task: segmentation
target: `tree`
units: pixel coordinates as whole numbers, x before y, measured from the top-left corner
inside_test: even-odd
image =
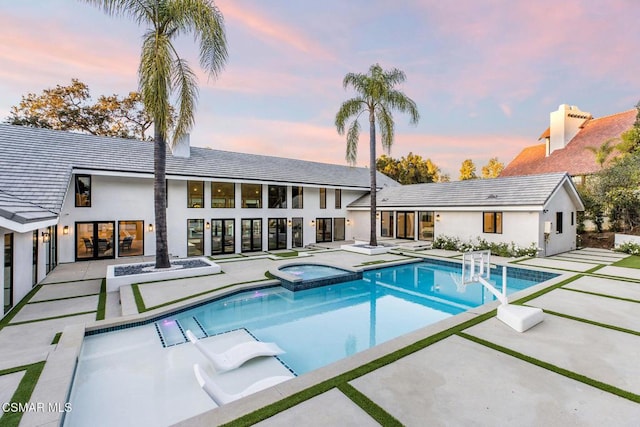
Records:
[[[465,159],[461,164],[459,180],[477,179],[476,171],[476,167],[474,163],[471,159]]]
[[[403,83],[406,79],[405,73],[397,69],[383,70],[379,64],[374,64],[369,69],[368,74],[354,73],[348,73],[343,80],[343,86],[346,90],[350,86],[358,93],[355,97],[343,102],[335,118],[335,124],[339,134],[344,135],[346,122],[353,117],[353,120],[347,131],[346,161],[354,165],[357,158],[357,149],[360,131],[359,118],[362,113],[368,114],[369,125],[370,173],[370,246],[377,246],[376,229],[376,193],[377,189],[376,180],[376,121],[381,135],[381,143],[384,150],[388,153],[393,142],[395,125],[392,115],[392,110],[410,114],[410,124],[416,124],[419,120],[419,114],[415,102],[401,91],[395,89],[395,85]]]
[[[504,164],[501,162],[499,162],[497,157],[492,157],[488,162],[488,164],[482,167],[482,178],[486,179],[499,177],[501,173],[504,168]]]
[[[584,148],[588,150],[594,154],[596,163],[603,169],[612,152],[615,150],[616,146],[611,143],[615,141],[615,138],[611,138],[605,141],[600,147],[588,146]]]
[[[58,85],[54,88],[46,89],[39,95],[33,93],[23,96],[19,104],[12,107],[6,122],[10,124],[58,130],[73,131],[95,135],[131,138],[146,139],[146,132],[152,124],[152,117],[144,110],[141,100],[140,94],[136,92],[130,92],[128,96],[121,98],[117,95],[105,96],[100,96],[95,104],[91,104],[90,88],[84,83],[74,78],[69,86]]]
[[[616,147],[620,152],[624,154],[636,152],[640,152],[640,101],[636,106],[637,111],[636,118],[634,124],[632,128],[626,131],[621,134],[621,141]]]
[[[611,222],[614,229],[630,230],[640,225],[640,172],[640,153],[633,153],[613,161],[611,166],[598,173],[595,196],[599,204],[606,207]]]
[[[199,58],[201,67],[215,78],[222,70],[227,58],[226,40],[222,14],[210,0],[85,0],[105,10],[106,14],[127,16],[148,27],[143,37],[140,65],[138,69],[139,86],[144,106],[154,120],[154,204],[156,227],[156,268],[169,268],[166,216],[166,144],[172,129],[171,145],[184,137],[193,125],[195,105],[198,93],[197,78],[185,59],[179,55],[174,42],[179,35],[192,34],[199,45]],[[174,94],[177,99],[177,116],[175,127],[171,129],[171,111],[170,98]]]
[[[404,185],[408,184],[440,182],[440,168],[429,159],[424,160],[420,155],[416,155],[411,152],[407,156],[400,159],[395,159],[383,154],[376,162],[376,169],[380,172],[386,175]]]

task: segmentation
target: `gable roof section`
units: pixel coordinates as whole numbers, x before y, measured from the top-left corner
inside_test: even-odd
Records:
[[[604,117],[588,120],[574,138],[562,149],[556,150],[546,157],[546,144],[538,144],[527,147],[519,153],[516,157],[501,173],[501,177],[548,173],[555,172],[566,172],[573,176],[593,174],[597,172],[602,168],[596,163],[594,154],[587,147],[597,148],[611,138],[619,138],[621,134],[632,127],[638,110],[634,109]],[[541,137],[545,137],[546,131]]]
[[[59,213],[74,169],[130,173],[153,174],[153,143],[143,141],[97,136],[68,132],[0,124],[0,190],[6,196],[29,203],[42,210]],[[191,147],[191,158],[176,158],[167,153],[167,177],[180,176],[198,178],[249,180],[310,185],[348,187],[365,190],[369,188],[369,169],[258,155],[222,151],[196,147]],[[378,187],[399,185],[398,183],[378,172]],[[0,216],[7,218],[11,213],[0,210]]]
[[[560,186],[565,185],[569,191],[573,189],[572,197],[577,206],[582,208],[582,204],[570,177],[565,173],[553,173],[551,174],[535,175],[489,179],[480,179],[442,183],[418,184],[382,189],[377,194],[377,208],[386,208],[419,207],[440,208],[470,208],[534,206],[543,207]],[[362,208],[370,206],[368,195],[360,198],[349,205],[350,208]]]
[[[0,226],[18,232],[24,232],[43,227],[55,224],[57,221],[57,214],[16,197],[0,191]]]

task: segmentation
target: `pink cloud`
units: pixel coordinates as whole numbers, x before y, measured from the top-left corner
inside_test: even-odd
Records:
[[[269,18],[263,14],[246,7],[241,7],[235,2],[231,0],[218,0],[216,3],[227,20],[232,20],[239,23],[253,33],[274,43],[279,45],[283,44],[297,51],[302,52],[316,58],[327,60],[334,59],[334,55],[319,43],[309,38],[302,32],[291,26],[286,25]]]

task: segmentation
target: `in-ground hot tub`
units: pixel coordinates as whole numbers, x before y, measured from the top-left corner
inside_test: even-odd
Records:
[[[280,267],[276,270],[270,272],[279,279],[283,287],[292,291],[307,289],[349,281],[358,280],[362,278],[362,271],[349,270],[332,266],[317,264],[289,264]]]

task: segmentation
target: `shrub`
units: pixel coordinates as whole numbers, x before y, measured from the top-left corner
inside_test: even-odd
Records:
[[[628,242],[624,242],[626,243],[623,243],[615,249],[616,251],[625,253],[633,255],[640,255],[640,244],[636,243]]]
[[[457,237],[439,236],[433,241],[433,248],[439,249],[452,250],[463,252],[483,250],[490,250],[492,255],[504,257],[521,257],[526,256],[533,257],[537,255],[538,251],[537,245],[533,243],[528,247],[521,248],[513,242],[509,243],[491,243],[479,237],[475,240],[471,241],[463,242]]]

